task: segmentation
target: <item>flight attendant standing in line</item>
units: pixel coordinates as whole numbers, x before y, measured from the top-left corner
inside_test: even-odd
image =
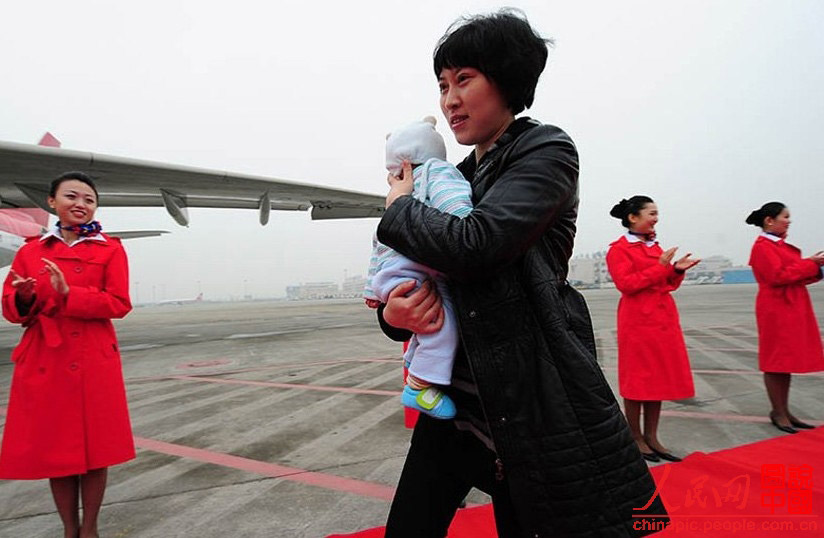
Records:
[[[785,241],[790,223],[789,209],[781,202],[769,202],[748,216],[745,222],[763,228],[752,248],[749,264],[759,285],[755,308],[759,337],[759,368],[764,374],[764,381],[771,405],[770,420],[775,427],[784,432],[797,433],[797,428],[806,429],[815,427],[799,420],[789,411],[788,398],[792,373],[804,373],[824,370],[824,356],[820,331],[806,286],[822,279],[824,251],[803,259],[800,250]]]
[[[10,358],[15,363],[0,457],[0,479],[48,479],[66,538],[97,537],[97,520],[105,489],[108,467],[132,459],[135,455],[117,341],[111,318],[123,318],[130,310],[127,258],[119,240],[102,234],[99,222],[92,220],[98,205],[97,189],[88,175],[70,171],[52,182],[48,202],[60,220],[53,229],[41,237],[30,238],[17,253],[3,287],[2,308],[4,317],[27,328]],[[79,515],[80,498],[83,508],[82,524]]]
[[[654,462],[662,460],[681,461],[660,443],[657,435],[662,400],[677,400],[692,397],[694,393],[692,374],[676,306],[671,294],[683,281],[685,272],[701,261],[688,254],[672,263],[677,247],[663,251],[655,239],[655,226],[658,221],[658,209],[652,199],[646,196],[636,195],[615,205],[609,214],[620,220],[629,231],[610,245],[606,260],[611,277],[621,294],[617,314],[619,391],[624,400],[626,417],[633,435],[645,459]],[[644,419],[643,431],[640,422],[642,408]]]

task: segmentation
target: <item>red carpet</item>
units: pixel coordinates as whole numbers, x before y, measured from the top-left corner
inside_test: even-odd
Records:
[[[799,537],[824,537],[824,427],[708,454],[694,453],[680,463],[655,466],[652,471],[672,520],[669,527],[656,535],[663,537]],[[496,536],[491,505],[459,510],[449,530],[449,538],[491,538]],[[345,535],[333,535],[327,538],[383,538],[383,527]]]

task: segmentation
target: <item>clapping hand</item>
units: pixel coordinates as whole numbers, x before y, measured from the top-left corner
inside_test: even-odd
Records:
[[[701,259],[696,259],[690,258],[691,253],[687,254],[675,262],[674,266],[676,270],[680,272],[684,272],[689,269],[700,263]]]
[[[674,262],[674,268],[680,272],[683,272],[697,265],[702,260],[690,258],[691,253],[686,254],[686,255]],[[673,259],[678,247],[672,247],[664,252],[659,258],[659,263],[665,266],[669,265]]]
[[[12,278],[11,286],[16,289],[16,292],[20,299],[25,303],[31,303],[34,297],[36,280],[34,278],[30,277],[25,278],[21,276],[13,270],[10,271]]]
[[[69,287],[61,270],[55,263],[45,258],[40,259],[45,263],[47,271],[50,273],[50,281],[54,289],[59,293],[66,296],[69,292]]]
[[[659,259],[659,264],[666,266],[671,263],[676,251],[677,251],[678,247],[673,247],[663,252]]]

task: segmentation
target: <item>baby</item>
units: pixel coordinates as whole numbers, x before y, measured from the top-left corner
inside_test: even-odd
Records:
[[[433,269],[413,261],[379,242],[375,235],[364,297],[368,306],[375,308],[381,303],[385,303],[391,291],[397,286],[410,280],[416,280],[419,288],[428,278],[433,280],[441,297],[444,311],[444,324],[436,334],[413,334],[404,358],[408,368],[407,382],[401,397],[402,404],[436,418],[449,419],[455,416],[455,404],[438,386],[450,385],[453,364],[459,341],[458,327],[449,292],[443,275]],[[435,129],[436,119],[430,116],[388,134],[386,144],[386,167],[392,174],[401,175],[403,160],[413,164],[413,197],[430,207],[463,218],[472,211],[471,186],[457,169],[446,161],[446,149],[443,139]]]

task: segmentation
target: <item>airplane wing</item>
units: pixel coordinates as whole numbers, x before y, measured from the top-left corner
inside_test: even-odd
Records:
[[[86,172],[98,182],[101,206],[163,206],[179,225],[187,226],[189,222],[187,207],[224,208],[245,208],[258,210],[261,224],[267,224],[270,210],[311,210],[312,220],[325,219],[380,217],[384,210],[384,196],[305,184],[281,179],[126,158],[60,148],[0,141],[0,207],[39,207],[52,213],[46,202],[50,181],[64,171],[77,170]]]
[[[106,231],[106,235],[123,239],[131,239],[153,237],[161,236],[161,235],[169,233],[168,231],[158,230],[129,230],[127,231]]]

